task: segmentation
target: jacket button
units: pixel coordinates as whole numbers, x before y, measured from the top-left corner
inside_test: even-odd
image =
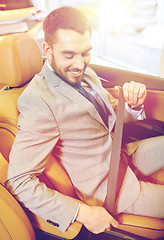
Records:
[[[57,223],[52,224],[57,227],[59,227],[59,224]]]
[[[47,222],[51,224],[56,227],[59,227],[59,224],[48,219]]]

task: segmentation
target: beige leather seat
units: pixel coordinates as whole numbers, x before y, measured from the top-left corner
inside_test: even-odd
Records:
[[[35,74],[41,70],[42,64],[42,58],[39,47],[31,36],[27,34],[17,34],[8,36],[5,40],[0,42],[0,83],[7,86],[0,91],[0,152],[7,163],[0,169],[0,221],[0,230],[3,234],[3,239],[10,239],[8,235],[11,235],[13,240],[25,239],[35,239],[34,232],[32,226],[40,229],[46,232],[68,239],[73,239],[79,232],[82,226],[80,223],[76,222],[71,225],[65,233],[63,233],[59,230],[34,214],[30,212],[26,212],[21,208],[19,204],[4,187],[3,184],[6,178],[7,167],[9,159],[10,150],[17,132],[17,116],[18,118],[17,101],[18,97]],[[117,215],[120,223],[120,229],[153,239],[164,236],[164,221],[160,219],[156,219],[123,214]],[[58,162],[57,162],[51,154],[45,170],[41,175],[40,180],[45,182],[50,187],[70,196],[74,197],[74,189],[69,177]],[[17,228],[15,228],[15,222],[17,222]],[[22,231],[17,231],[22,228]]]

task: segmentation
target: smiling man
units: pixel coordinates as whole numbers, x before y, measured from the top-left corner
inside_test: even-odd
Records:
[[[27,208],[64,232],[72,222],[76,220],[84,224],[87,229],[94,233],[99,233],[113,226],[117,227],[118,223],[103,207],[107,192],[107,180],[111,153],[112,141],[111,133],[115,123],[117,102],[102,86],[94,71],[88,67],[90,61],[91,39],[91,30],[88,22],[81,12],[71,7],[62,7],[51,12],[44,21],[45,40],[43,47],[47,59],[40,73],[35,76],[19,98],[18,103],[19,116],[18,121],[19,130],[10,154],[10,160],[6,185],[13,195]],[[164,217],[164,210],[163,205],[164,195],[163,186],[138,181],[132,170],[127,166],[126,173],[117,203],[117,212],[125,212],[156,217]],[[133,150],[136,167],[146,175],[163,167],[164,144],[164,138],[155,138],[142,141]],[[64,195],[47,187],[44,183],[40,182],[38,176],[44,171],[50,154],[56,158],[68,173],[75,188],[76,195],[81,201],[80,205],[78,200]],[[125,121],[144,118],[143,103],[146,97],[146,88],[144,84],[132,82],[124,84],[123,91],[126,104]]]
[[[49,62],[52,67],[55,71],[57,75],[63,79],[65,81],[73,86],[77,86],[80,85],[84,72],[90,61],[90,49],[91,51],[90,35],[89,31],[87,31],[83,34],[81,34],[72,30],[70,30],[58,29],[55,35],[55,37],[54,42],[52,48],[46,41],[43,45],[43,48],[45,53],[49,60]]]

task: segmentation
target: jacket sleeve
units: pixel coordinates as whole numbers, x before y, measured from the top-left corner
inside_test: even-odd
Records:
[[[10,160],[8,170],[8,178],[5,185],[8,189],[16,198],[19,201],[28,209],[45,220],[52,223],[57,226],[63,233],[68,227],[75,215],[79,205],[78,201],[73,198],[64,195],[54,190],[50,189],[42,182],[40,182],[38,176],[44,171],[48,157],[58,140],[60,133],[58,126],[51,110],[43,99],[29,94],[24,94],[19,98],[18,107],[20,113],[18,119],[18,132],[10,153]]]

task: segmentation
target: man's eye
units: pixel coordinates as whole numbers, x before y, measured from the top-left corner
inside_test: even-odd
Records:
[[[64,56],[66,57],[64,58],[68,59],[72,59],[74,55],[72,54],[68,54]]]

